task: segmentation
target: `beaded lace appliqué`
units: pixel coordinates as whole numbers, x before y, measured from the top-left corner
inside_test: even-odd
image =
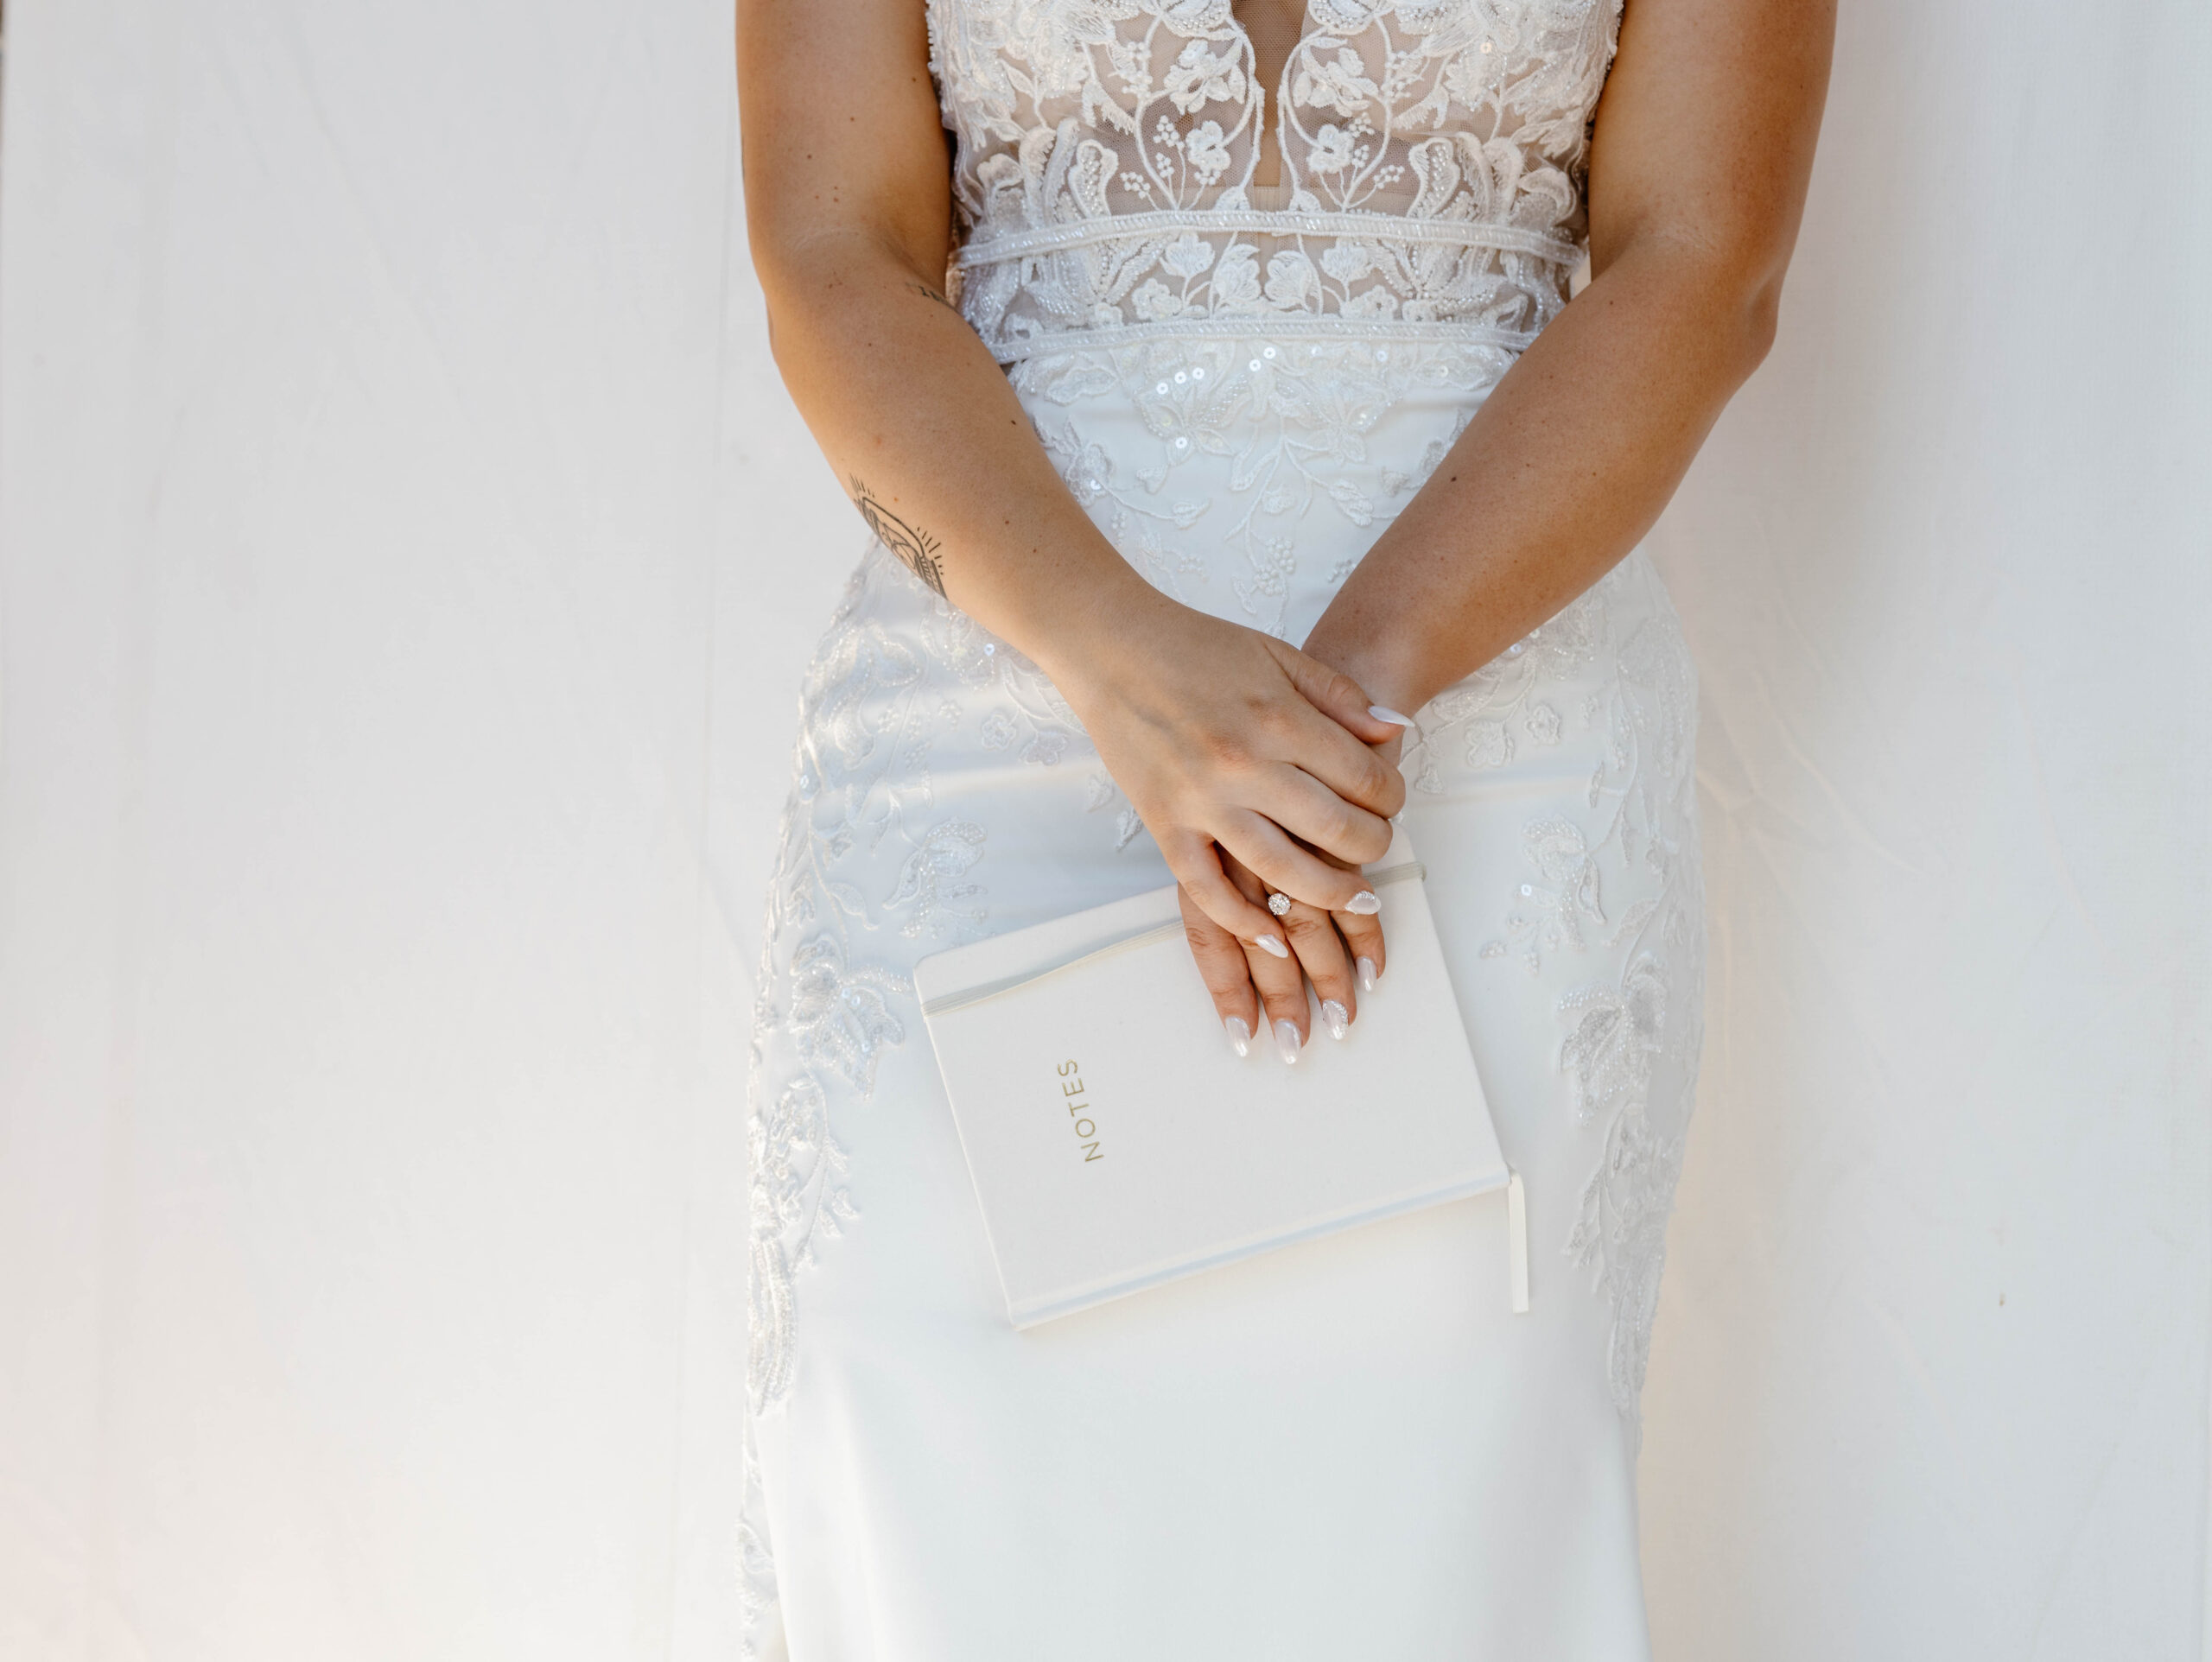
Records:
[[[1566,701],[1603,745],[1585,792],[1592,822],[1546,815],[1522,828],[1523,872],[1504,917],[1504,934],[1480,948],[1484,959],[1516,960],[1533,977],[1555,960],[1603,948],[1620,961],[1618,978],[1573,986],[1556,1006],[1566,1032],[1558,1054],[1578,1123],[1599,1132],[1603,1143],[1564,1250],[1608,1299],[1614,1316],[1608,1380],[1619,1411],[1633,1419],[1644,1376],[1669,1217],[1702,1037],[1702,892],[1695,853],[1694,670],[1655,574],[1637,555],[1553,619],[1424,711],[1407,763],[1415,790],[1444,790],[1442,758],[1474,770],[1504,765],[1520,742],[1560,743]],[[1619,605],[1630,585],[1647,586],[1658,606]]]
[[[985,825],[937,809],[930,758],[946,743],[1052,768],[1084,739],[1072,712],[1036,666],[931,593],[877,546],[855,574],[804,679],[792,789],[769,896],[753,1027],[748,1139],[751,1232],[747,1492],[740,1569],[748,1646],[776,1602],[773,1564],[762,1514],[751,1421],[787,1397],[795,1376],[798,1279],[823,1247],[859,1216],[844,1182],[848,1158],[834,1127],[834,1105],[870,1099],[882,1056],[921,1031],[906,974],[918,940],[955,942],[982,934],[988,918],[988,893],[978,876],[989,841]]]
[[[830,1123],[833,1093],[864,1101],[872,1094],[880,1056],[919,1029],[904,970],[912,948],[871,948],[871,939],[957,941],[981,934],[988,917],[986,888],[976,878],[989,838],[982,823],[936,811],[929,758],[941,740],[958,733],[985,752],[1008,752],[1040,766],[1053,766],[1081,732],[1065,702],[1034,664],[994,638],[874,549],[852,584],[805,679],[793,786],[770,898],[754,1028],[749,1151],[753,1234],[750,1386],[756,1412],[782,1400],[791,1383],[796,1275],[856,1214],[842,1181],[846,1157]],[[889,625],[871,615],[871,601],[887,590],[920,614]]]
[[[1287,339],[1338,339],[1348,324],[1375,338],[1476,339],[1508,349],[1525,346],[1563,303],[1582,228],[1580,181],[1587,119],[1610,63],[1618,0],[1317,0],[1277,87],[1261,86],[1250,42],[1226,0],[931,0],[929,32],[945,122],[959,139],[955,199],[967,234],[957,258],[963,313],[1004,362],[1058,348],[1054,337],[1080,332],[1101,346],[1236,327]],[[1284,169],[1279,187],[1254,183],[1263,125],[1273,125]]]
[[[1065,482],[1122,554],[1167,594],[1219,612],[1230,596],[1248,625],[1283,638],[1294,592],[1339,585],[1356,562],[1344,560],[1328,572],[1301,573],[1299,553],[1308,514],[1319,511],[1376,534],[1441,461],[1457,430],[1432,442],[1410,471],[1369,461],[1368,437],[1411,390],[1447,389],[1465,397],[1468,414],[1510,366],[1512,355],[1491,346],[1459,342],[1402,346],[1368,340],[1288,341],[1236,337],[1055,352],[1014,366],[1014,384],[1034,401],[1075,409],[1098,394],[1117,395],[1140,415],[1150,454],[1115,453],[1085,439],[1077,415],[1039,422],[1039,435]],[[1206,461],[1205,484],[1178,488],[1185,467]]]

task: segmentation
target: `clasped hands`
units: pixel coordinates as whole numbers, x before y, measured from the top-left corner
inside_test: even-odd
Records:
[[[1341,1040],[1387,963],[1377,901],[1357,868],[1384,855],[1406,790],[1396,764],[1405,731],[1355,681],[1280,640],[1160,598],[1101,651],[1096,633],[1079,665],[1053,672],[1114,778],[1154,838],[1179,885],[1190,948],[1231,1044],[1242,1056],[1263,1031],[1286,1063],[1294,1063],[1310,1035],[1309,979],[1319,998],[1322,1026]]]

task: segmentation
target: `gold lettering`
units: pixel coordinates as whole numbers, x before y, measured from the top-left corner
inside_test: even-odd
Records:
[[[1080,1075],[1078,1062],[1071,1058],[1058,1065],[1056,1071],[1064,1082],[1061,1088],[1071,1120],[1071,1129],[1086,1151],[1084,1157],[1085,1163],[1103,1158],[1101,1143],[1096,1138],[1095,1120],[1086,1116],[1090,1108],[1085,1085]]]

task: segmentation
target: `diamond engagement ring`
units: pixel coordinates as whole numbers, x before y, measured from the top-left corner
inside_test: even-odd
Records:
[[[1290,898],[1285,893],[1276,891],[1270,894],[1267,902],[1267,909],[1270,914],[1279,918],[1284,917],[1289,910],[1292,904]]]

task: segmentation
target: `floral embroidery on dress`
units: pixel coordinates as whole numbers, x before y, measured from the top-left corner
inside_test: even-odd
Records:
[[[1247,624],[1282,638],[1289,631],[1291,596],[1307,583],[1298,561],[1304,520],[1316,510],[1376,533],[1442,460],[1479,401],[1511,365],[1511,354],[1489,345],[1458,343],[1396,346],[1363,340],[1281,341],[1224,337],[1055,352],[1017,365],[1010,374],[1017,390],[1067,409],[1102,394],[1121,394],[1135,406],[1155,448],[1150,457],[1116,459],[1084,436],[1074,418],[1039,422],[1039,436],[1061,475],[1118,549],[1159,588],[1185,603],[1199,604],[1215,562],[1197,550],[1202,545],[1228,555],[1229,587]],[[1413,473],[1371,463],[1366,437],[1412,393],[1444,388],[1466,399],[1450,435],[1430,443]],[[1200,458],[1230,460],[1227,498],[1178,492],[1179,469]],[[1332,590],[1357,561],[1334,561],[1325,579]]]
[[[847,1155],[829,1128],[826,1093],[814,1075],[803,1074],[787,1082],[771,1107],[755,1114],[748,1132],[753,1241],[750,1364],[756,1404],[780,1399],[791,1385],[793,1272],[813,1264],[817,1235],[834,1238],[855,1215],[842,1181]]]
[[[1612,1304],[1614,1321],[1608,1377],[1617,1405],[1632,1419],[1643,1381],[1664,1257],[1665,1230],[1681,1164],[1703,1032],[1703,891],[1697,858],[1693,750],[1696,699],[1694,668],[1663,593],[1656,615],[1643,619],[1621,645],[1615,674],[1593,703],[1607,720],[1608,758],[1591,780],[1587,797],[1594,809],[1611,804],[1600,843],[1617,847],[1624,879],[1643,891],[1616,925],[1611,943],[1628,951],[1618,981],[1577,989],[1560,1000],[1560,1017],[1572,1024],[1559,1059],[1572,1079],[1578,1117],[1605,1126],[1605,1150],[1583,1193],[1567,1251]]]
[[[1694,670],[1656,577],[1641,555],[1632,556],[1556,617],[1421,712],[1407,766],[1417,790],[1449,790],[1446,763],[1484,771],[1510,760],[1516,739],[1556,746],[1567,737],[1560,700],[1576,707],[1599,755],[1584,795],[1598,818],[1591,827],[1556,815],[1529,822],[1522,830],[1525,872],[1504,915],[1504,934],[1479,948],[1483,959],[1516,958],[1532,977],[1544,972],[1548,957],[1606,948],[1622,963],[1618,979],[1573,987],[1557,1001],[1565,1034],[1557,1054],[1576,1124],[1599,1130],[1603,1145],[1564,1247],[1613,1310],[1608,1378],[1617,1407],[1633,1420],[1644,1374],[1671,1204],[1702,1036],[1701,892],[1697,874],[1692,756],[1695,701]],[[1616,615],[1636,618],[1616,643]]]
[[[1520,902],[1506,917],[1509,936],[1520,948],[1522,963],[1532,976],[1541,972],[1543,951],[1584,951],[1586,944],[1583,923],[1604,924],[1600,871],[1580,827],[1564,819],[1531,822],[1523,832],[1524,848],[1541,880],[1519,885]],[[1501,957],[1507,949],[1503,942],[1486,942],[1482,956]]]
[[[1573,1082],[1575,1115],[1584,1124],[1602,1117],[1609,1122],[1630,1107],[1640,1107],[1650,1087],[1654,1064],[1663,1045],[1669,1007],[1667,977],[1659,960],[1646,952],[1631,961],[1618,986],[1598,985],[1571,993],[1560,1000],[1560,1012],[1576,1021],[1574,1028],[1560,1049],[1560,1064]]]
[[[766,1513],[766,1499],[760,1475],[753,1419],[749,1414],[744,1418],[741,1439],[741,1465],[742,1487],[737,1536],[741,1662],[758,1662],[763,1631],[779,1610],[779,1591]]]
[[[1609,639],[1608,596],[1619,580],[1618,567],[1607,577],[1466,679],[1441,693],[1417,715],[1416,731],[1408,742],[1404,767],[1412,788],[1433,795],[1443,793],[1453,747],[1466,767],[1481,770],[1502,767],[1513,761],[1522,739],[1548,748],[1562,743],[1565,719],[1554,702],[1540,695],[1548,687],[1575,676],[1594,662]]]
[[[1143,822],[1103,765],[1096,770],[1087,777],[1084,812],[1095,815],[1110,808],[1116,809],[1112,847],[1117,853],[1144,831]]]
[[[1276,86],[1261,84],[1251,43],[1226,0],[931,0],[928,31],[944,121],[958,139],[954,199],[967,236],[957,257],[963,312],[1006,363],[1058,349],[1064,334],[1154,339],[1209,330],[1339,339],[1347,327],[1411,340],[1446,333],[1511,349],[1525,346],[1563,304],[1580,236],[1586,122],[1611,60],[1618,0],[1319,0]],[[1255,184],[1262,130],[1272,126],[1284,170],[1280,186]]]
[[[919,1026],[907,978],[880,960],[903,961],[906,953],[868,946],[875,935],[954,942],[982,934],[988,920],[987,887],[977,879],[988,844],[988,828],[969,817],[938,812],[930,758],[937,747],[967,725],[975,701],[989,701],[974,734],[977,747],[1052,766],[1082,735],[1072,712],[1038,668],[873,549],[849,588],[804,681],[793,790],[770,895],[754,1037],[749,1142],[753,1220],[751,1390],[756,1412],[782,1399],[792,1380],[797,1276],[857,1213],[844,1185],[845,1155],[832,1126],[833,1091],[868,1100],[884,1051],[906,1043]],[[887,596],[899,608],[896,623],[880,616]]]
[[[796,1378],[799,1279],[861,1215],[847,1187],[848,1156],[834,1124],[842,1107],[873,1097],[882,1058],[921,1031],[906,965],[918,939],[951,943],[983,934],[990,917],[983,871],[990,832],[978,819],[940,809],[931,759],[949,745],[1052,768],[1086,742],[1072,711],[1036,664],[958,612],[874,544],[851,581],[804,681],[791,792],[770,890],[753,1025],[747,1142],[750,1216],[747,1496],[741,1565],[748,1645],[775,1605],[775,1583],[751,1443],[753,1419],[786,1399]]]
[[[981,885],[961,880],[980,861],[987,834],[979,824],[950,819],[931,828],[901,868],[898,886],[885,903],[885,910],[907,913],[899,932],[910,937],[946,932],[948,927],[971,934],[987,915],[985,909],[971,903],[984,892]]]
[[[877,967],[846,968],[841,944],[826,934],[806,941],[793,953],[789,970],[791,1006],[787,1022],[800,1056],[810,1066],[834,1070],[862,1096],[872,1093],[880,1044],[904,1040],[906,1027],[891,1008],[893,1000],[907,991],[905,979]]]
[[[1610,1299],[1614,1329],[1608,1352],[1608,1382],[1616,1406],[1633,1424],[1648,1366],[1650,1335],[1663,1269],[1665,1234],[1683,1155],[1682,1137],[1657,1131],[1648,1111],[1618,1113],[1607,1125],[1601,1161],[1585,1189],[1574,1231],[1567,1242],[1568,1255],[1577,1265],[1592,1270],[1597,1290]]]

